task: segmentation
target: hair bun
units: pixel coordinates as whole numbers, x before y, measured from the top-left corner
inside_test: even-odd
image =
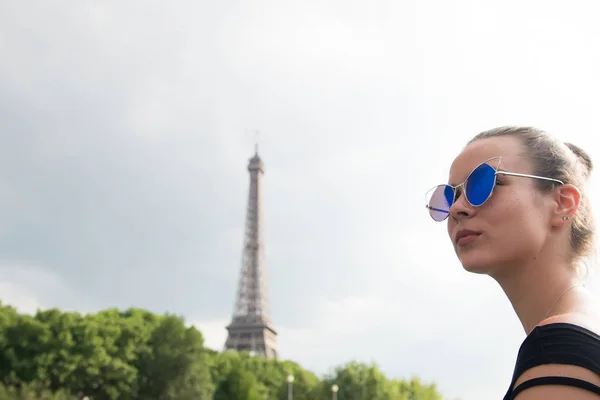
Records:
[[[586,170],[586,175],[589,176],[593,169],[593,163],[591,157],[584,150],[577,146],[573,144],[565,142],[565,145],[577,156],[584,166]]]

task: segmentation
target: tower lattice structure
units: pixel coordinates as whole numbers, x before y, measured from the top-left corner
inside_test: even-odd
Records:
[[[225,345],[225,349],[246,350],[270,359],[278,358],[276,337],[277,333],[272,325],[270,318],[270,303],[268,295],[268,280],[264,254],[262,197],[261,190],[264,165],[256,150],[255,155],[251,158],[247,167],[250,175],[250,183],[248,199],[242,265],[238,286],[234,313],[231,323],[226,327],[228,334]]]

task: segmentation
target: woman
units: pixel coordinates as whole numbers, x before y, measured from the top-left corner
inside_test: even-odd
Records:
[[[544,132],[530,127],[502,127],[481,133],[471,140],[454,161],[450,169],[449,184],[436,186],[428,194],[427,208],[435,221],[447,221],[448,233],[460,262],[467,271],[491,276],[501,285],[519,318],[527,335],[519,351],[512,381],[504,399],[532,400],[537,399],[600,399],[600,320],[597,302],[582,284],[578,265],[592,251],[594,230],[589,202],[586,197],[586,183],[592,169],[592,162],[584,151],[573,145],[561,142]]]

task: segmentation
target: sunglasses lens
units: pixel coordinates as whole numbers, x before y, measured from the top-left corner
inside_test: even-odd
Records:
[[[454,199],[454,192],[453,188],[447,185],[441,185],[434,189],[429,200],[428,206],[430,215],[434,220],[439,222],[444,220],[448,217],[449,213],[450,207],[453,203]]]
[[[467,180],[465,193],[468,200],[473,206],[481,206],[490,196],[494,187],[495,181],[495,176],[496,172],[494,168],[487,164],[482,164],[474,170]]]

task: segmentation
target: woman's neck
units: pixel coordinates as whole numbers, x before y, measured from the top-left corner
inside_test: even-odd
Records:
[[[527,335],[543,320],[553,315],[569,312],[576,308],[577,290],[580,283],[571,267],[564,265],[550,264],[537,260],[530,263],[513,267],[510,274],[495,278],[503,289],[514,309]]]

